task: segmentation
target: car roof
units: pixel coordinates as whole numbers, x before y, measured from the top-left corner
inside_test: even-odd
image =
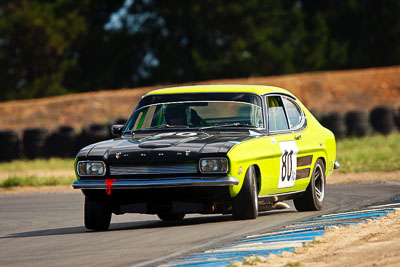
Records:
[[[187,86],[173,87],[161,89],[154,90],[146,94],[145,96],[151,95],[162,94],[168,94],[191,93],[216,93],[220,92],[225,93],[229,92],[230,93],[240,92],[241,93],[245,92],[250,93],[261,95],[273,93],[281,93],[289,95],[295,98],[293,94],[286,90],[278,87],[273,86],[257,85],[244,85],[226,84],[221,85],[199,85]]]

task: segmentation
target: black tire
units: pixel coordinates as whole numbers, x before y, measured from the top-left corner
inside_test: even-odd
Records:
[[[10,130],[0,130],[0,148],[1,146],[0,155],[0,161],[10,161],[19,158],[20,153],[19,146],[19,142],[18,133],[14,131]]]
[[[332,131],[337,139],[339,139],[345,137],[346,132],[346,128],[344,122],[343,117],[340,113],[336,112],[333,112],[323,116],[321,120],[321,124],[325,127]]]
[[[46,152],[49,157],[72,158],[76,155],[77,151],[77,134],[74,128],[67,126],[60,126],[47,138],[46,143]]]
[[[27,158],[32,159],[39,158],[43,158],[47,156],[45,152],[45,143],[48,136],[48,130],[43,128],[29,128],[24,131],[23,136],[23,146],[24,154]]]
[[[310,182],[305,192],[300,197],[293,200],[295,208],[299,211],[317,211],[323,209],[323,202],[325,194],[326,179],[325,178],[325,167],[323,161],[320,159],[318,159],[315,164],[314,167]]]
[[[345,119],[347,130],[347,135],[350,136],[362,137],[366,135],[367,135],[369,128],[369,124],[367,116],[365,112],[361,111],[351,111],[346,114]]]
[[[102,141],[109,139],[110,135],[110,131],[107,127],[106,125],[96,124],[89,124],[84,127],[79,137],[78,138],[78,148],[80,149],[88,145]]]
[[[370,121],[372,126],[376,131],[386,135],[390,134],[394,129],[395,128],[394,123],[394,112],[392,107],[388,106],[379,106],[381,107],[374,108],[371,112],[370,117]]]
[[[177,213],[169,212],[167,213],[158,213],[157,216],[158,216],[160,220],[167,221],[182,221],[185,216],[185,214],[183,213]]]
[[[240,220],[253,219],[257,218],[258,214],[258,191],[257,187],[256,174],[254,166],[250,166],[247,171],[245,177],[241,190],[237,196],[232,200],[232,214],[235,220]]]
[[[111,210],[107,205],[101,202],[93,200],[87,197],[85,197],[84,215],[84,219],[85,227],[90,230],[103,231],[108,230],[109,226],[110,226],[111,216],[112,215]]]

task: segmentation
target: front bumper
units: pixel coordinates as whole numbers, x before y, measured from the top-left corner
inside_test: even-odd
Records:
[[[174,178],[168,178],[160,179],[162,178],[152,179],[116,179],[112,184],[112,189],[139,189],[156,188],[189,187],[216,186],[231,186],[239,184],[239,179],[232,177],[229,176],[225,177],[196,177]],[[76,180],[72,185],[74,189],[107,189],[108,185],[106,184],[105,180]]]
[[[339,169],[341,165],[340,165],[338,161],[335,161],[334,164],[334,169]]]

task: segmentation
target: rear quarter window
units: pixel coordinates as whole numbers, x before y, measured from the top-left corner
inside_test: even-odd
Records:
[[[290,100],[283,97],[283,103],[285,107],[287,114],[290,126],[290,128],[294,128],[300,124],[301,122],[302,114],[298,106]]]

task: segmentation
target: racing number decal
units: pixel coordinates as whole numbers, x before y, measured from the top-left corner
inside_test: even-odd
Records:
[[[202,140],[212,136],[206,133],[186,132],[166,132],[168,133],[163,133],[157,134],[153,136],[144,138],[139,140],[139,142],[153,141],[160,140],[169,140],[167,141],[172,142],[175,140],[181,142],[187,142],[193,140]]]
[[[168,132],[166,133],[161,133],[154,136],[141,139],[140,141],[145,142],[143,141],[154,140],[158,140],[164,138],[173,137],[171,138],[177,137],[175,138],[186,137],[191,137],[199,135],[197,134],[199,133],[187,132],[177,132],[179,133],[173,132]]]
[[[290,180],[293,163],[292,160],[293,150],[289,151],[291,152],[285,151],[281,157],[282,161],[281,175],[281,180],[284,181],[287,179],[288,180]]]
[[[285,188],[294,186],[296,179],[297,160],[298,148],[295,141],[287,141],[283,142],[279,142],[280,149],[282,152],[280,159],[280,168],[279,177],[278,188]]]
[[[170,136],[174,136],[175,134],[175,136],[186,137],[195,136],[199,134],[192,132],[177,132],[179,133],[173,132],[169,132],[167,133],[162,133],[154,136],[154,138]]]

